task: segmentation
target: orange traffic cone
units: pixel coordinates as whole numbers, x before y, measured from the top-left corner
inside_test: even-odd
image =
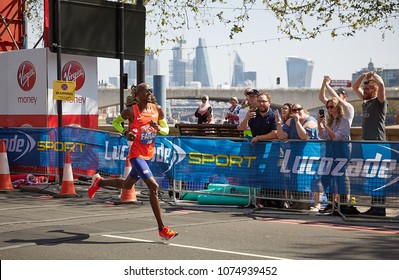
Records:
[[[129,190],[125,189],[121,189],[120,201],[118,202],[113,203],[115,204],[123,204],[134,203],[138,203],[136,195],[136,191],[134,186]],[[126,179],[130,172],[132,168],[129,158],[126,158],[125,165],[124,173],[124,177],[122,178]]]
[[[60,198],[73,197],[79,197],[75,190],[74,183],[72,168],[71,163],[70,154],[71,153],[67,152],[63,171],[63,175],[61,188],[59,194],[54,195],[54,197]]]
[[[13,186],[12,185],[11,179],[8,162],[7,154],[6,149],[5,142],[2,138],[0,146],[0,190],[3,191],[7,191],[14,190]]]

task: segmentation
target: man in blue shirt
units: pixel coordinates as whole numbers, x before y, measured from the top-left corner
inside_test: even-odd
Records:
[[[253,145],[259,141],[265,141],[272,140],[277,138],[277,126],[275,118],[275,112],[270,108],[271,103],[271,99],[268,93],[260,93],[257,99],[257,109],[248,111],[242,123],[242,126],[245,127],[249,126],[252,134],[251,144]]]
[[[270,95],[264,92],[259,94],[257,98],[257,108],[247,112],[243,121],[243,127],[249,127],[252,135],[251,145],[255,145],[258,141],[269,141],[277,138],[277,125],[275,117],[275,113],[271,107],[271,100]],[[273,184],[274,177],[273,176],[274,169],[266,163],[264,162],[258,166],[252,166],[252,168],[258,168],[264,175],[263,184],[261,187],[260,196],[265,197],[270,197],[275,195],[279,190],[269,188],[269,186]],[[259,199],[259,206],[281,207],[283,204],[276,200]],[[275,149],[272,153],[275,152],[279,153],[279,149]],[[262,146],[258,145],[257,147],[261,148]],[[261,152],[261,149],[256,151]]]

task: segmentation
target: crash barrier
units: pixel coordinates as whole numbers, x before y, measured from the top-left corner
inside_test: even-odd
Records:
[[[399,142],[362,141],[342,142],[308,141],[281,141],[259,142],[252,146],[245,138],[234,139],[181,136],[177,137],[159,136],[156,140],[156,153],[150,163],[151,170],[162,188],[174,192],[177,201],[181,201],[184,193],[201,192],[210,196],[209,185],[224,184],[223,192],[219,187],[219,196],[239,196],[256,203],[258,199],[293,200],[309,203],[315,203],[315,194],[319,193],[349,195],[356,198],[356,205],[376,205],[387,208],[397,208],[399,204],[399,167],[397,163],[399,159]],[[106,177],[123,175],[129,148],[127,139],[116,133],[71,127],[64,127],[61,134],[63,138],[58,141],[56,129],[0,128],[0,137],[5,140],[9,165],[11,173],[18,172],[18,168],[24,167],[30,170],[50,171],[61,167],[58,158],[62,157],[61,164],[65,163],[65,153],[69,151],[74,177],[81,174],[89,176],[97,172]],[[243,192],[243,188],[248,188],[248,192]],[[216,202],[213,196],[208,199]]]
[[[176,137],[173,143],[184,151],[176,152],[180,156],[179,163],[174,165],[173,177],[175,181],[173,185],[177,199],[185,200],[189,193],[200,194],[212,192],[208,189],[211,184],[224,184],[228,186],[248,186],[248,192],[240,194],[256,205],[263,200],[267,202],[278,201],[311,206],[319,202],[326,203],[331,202],[332,194],[338,194],[352,197],[346,204],[355,204],[359,206],[377,206],[385,208],[398,208],[399,181],[398,154],[399,142],[359,141],[346,142],[304,141],[297,140],[262,142],[252,145],[248,142],[243,142],[220,139],[214,140],[197,137]],[[216,195],[228,196],[233,194],[220,189]]]
[[[0,128],[0,138],[5,140],[10,170],[14,173],[27,173],[35,175],[58,176],[64,165],[66,157],[66,153],[69,152],[74,177],[81,176],[92,176],[97,172],[107,176],[123,176],[124,164],[129,147],[126,139],[117,133],[72,127],[64,127],[59,135],[57,128]]]

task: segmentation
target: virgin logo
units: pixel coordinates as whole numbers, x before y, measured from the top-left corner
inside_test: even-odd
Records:
[[[81,64],[75,61],[68,61],[64,66],[62,70],[62,79],[65,81],[75,81],[76,83],[76,90],[78,90],[84,85],[85,79],[85,73],[83,68]]]
[[[30,91],[33,87],[35,85],[36,77],[36,73],[34,65],[30,62],[29,61],[26,61],[22,62],[18,69],[17,76],[17,80],[19,85],[22,90],[26,91]]]

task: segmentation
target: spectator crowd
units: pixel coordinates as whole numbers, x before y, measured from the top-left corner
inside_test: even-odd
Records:
[[[271,107],[272,97],[266,92],[261,92],[253,88],[244,89],[244,100],[240,103],[238,97],[232,96],[229,101],[231,105],[227,110],[225,116],[225,123],[237,125],[237,129],[243,131],[243,134],[253,146],[260,141],[281,140],[286,139],[309,140],[342,141],[341,150],[328,149],[325,153],[335,156],[349,158],[351,151],[351,139],[350,130],[355,114],[354,107],[348,101],[348,92],[343,88],[334,89],[331,85],[331,80],[330,76],[325,76],[322,82],[319,94],[319,100],[326,107],[320,110],[317,116],[312,116],[301,104],[287,101],[279,110]],[[358,77],[353,84],[353,90],[362,102],[362,140],[386,141],[385,124],[387,112],[387,105],[386,92],[383,79],[374,72],[367,72]],[[345,214],[361,214],[351,203],[349,178],[342,176],[334,179],[328,179],[322,178],[312,183],[318,191],[313,193],[315,203],[310,210],[317,212],[335,214],[339,212]],[[209,102],[209,96],[202,96],[200,105],[194,114],[200,124],[213,123],[212,107]],[[373,205],[385,205],[385,197],[382,193],[371,197],[371,208],[364,213],[368,215],[385,216],[385,208]],[[328,186],[329,190],[327,206],[322,207],[320,203],[324,190]],[[284,207],[291,207],[291,203],[283,203]],[[346,194],[339,194],[340,189],[344,189]],[[289,197],[289,193],[285,191],[285,196]]]

